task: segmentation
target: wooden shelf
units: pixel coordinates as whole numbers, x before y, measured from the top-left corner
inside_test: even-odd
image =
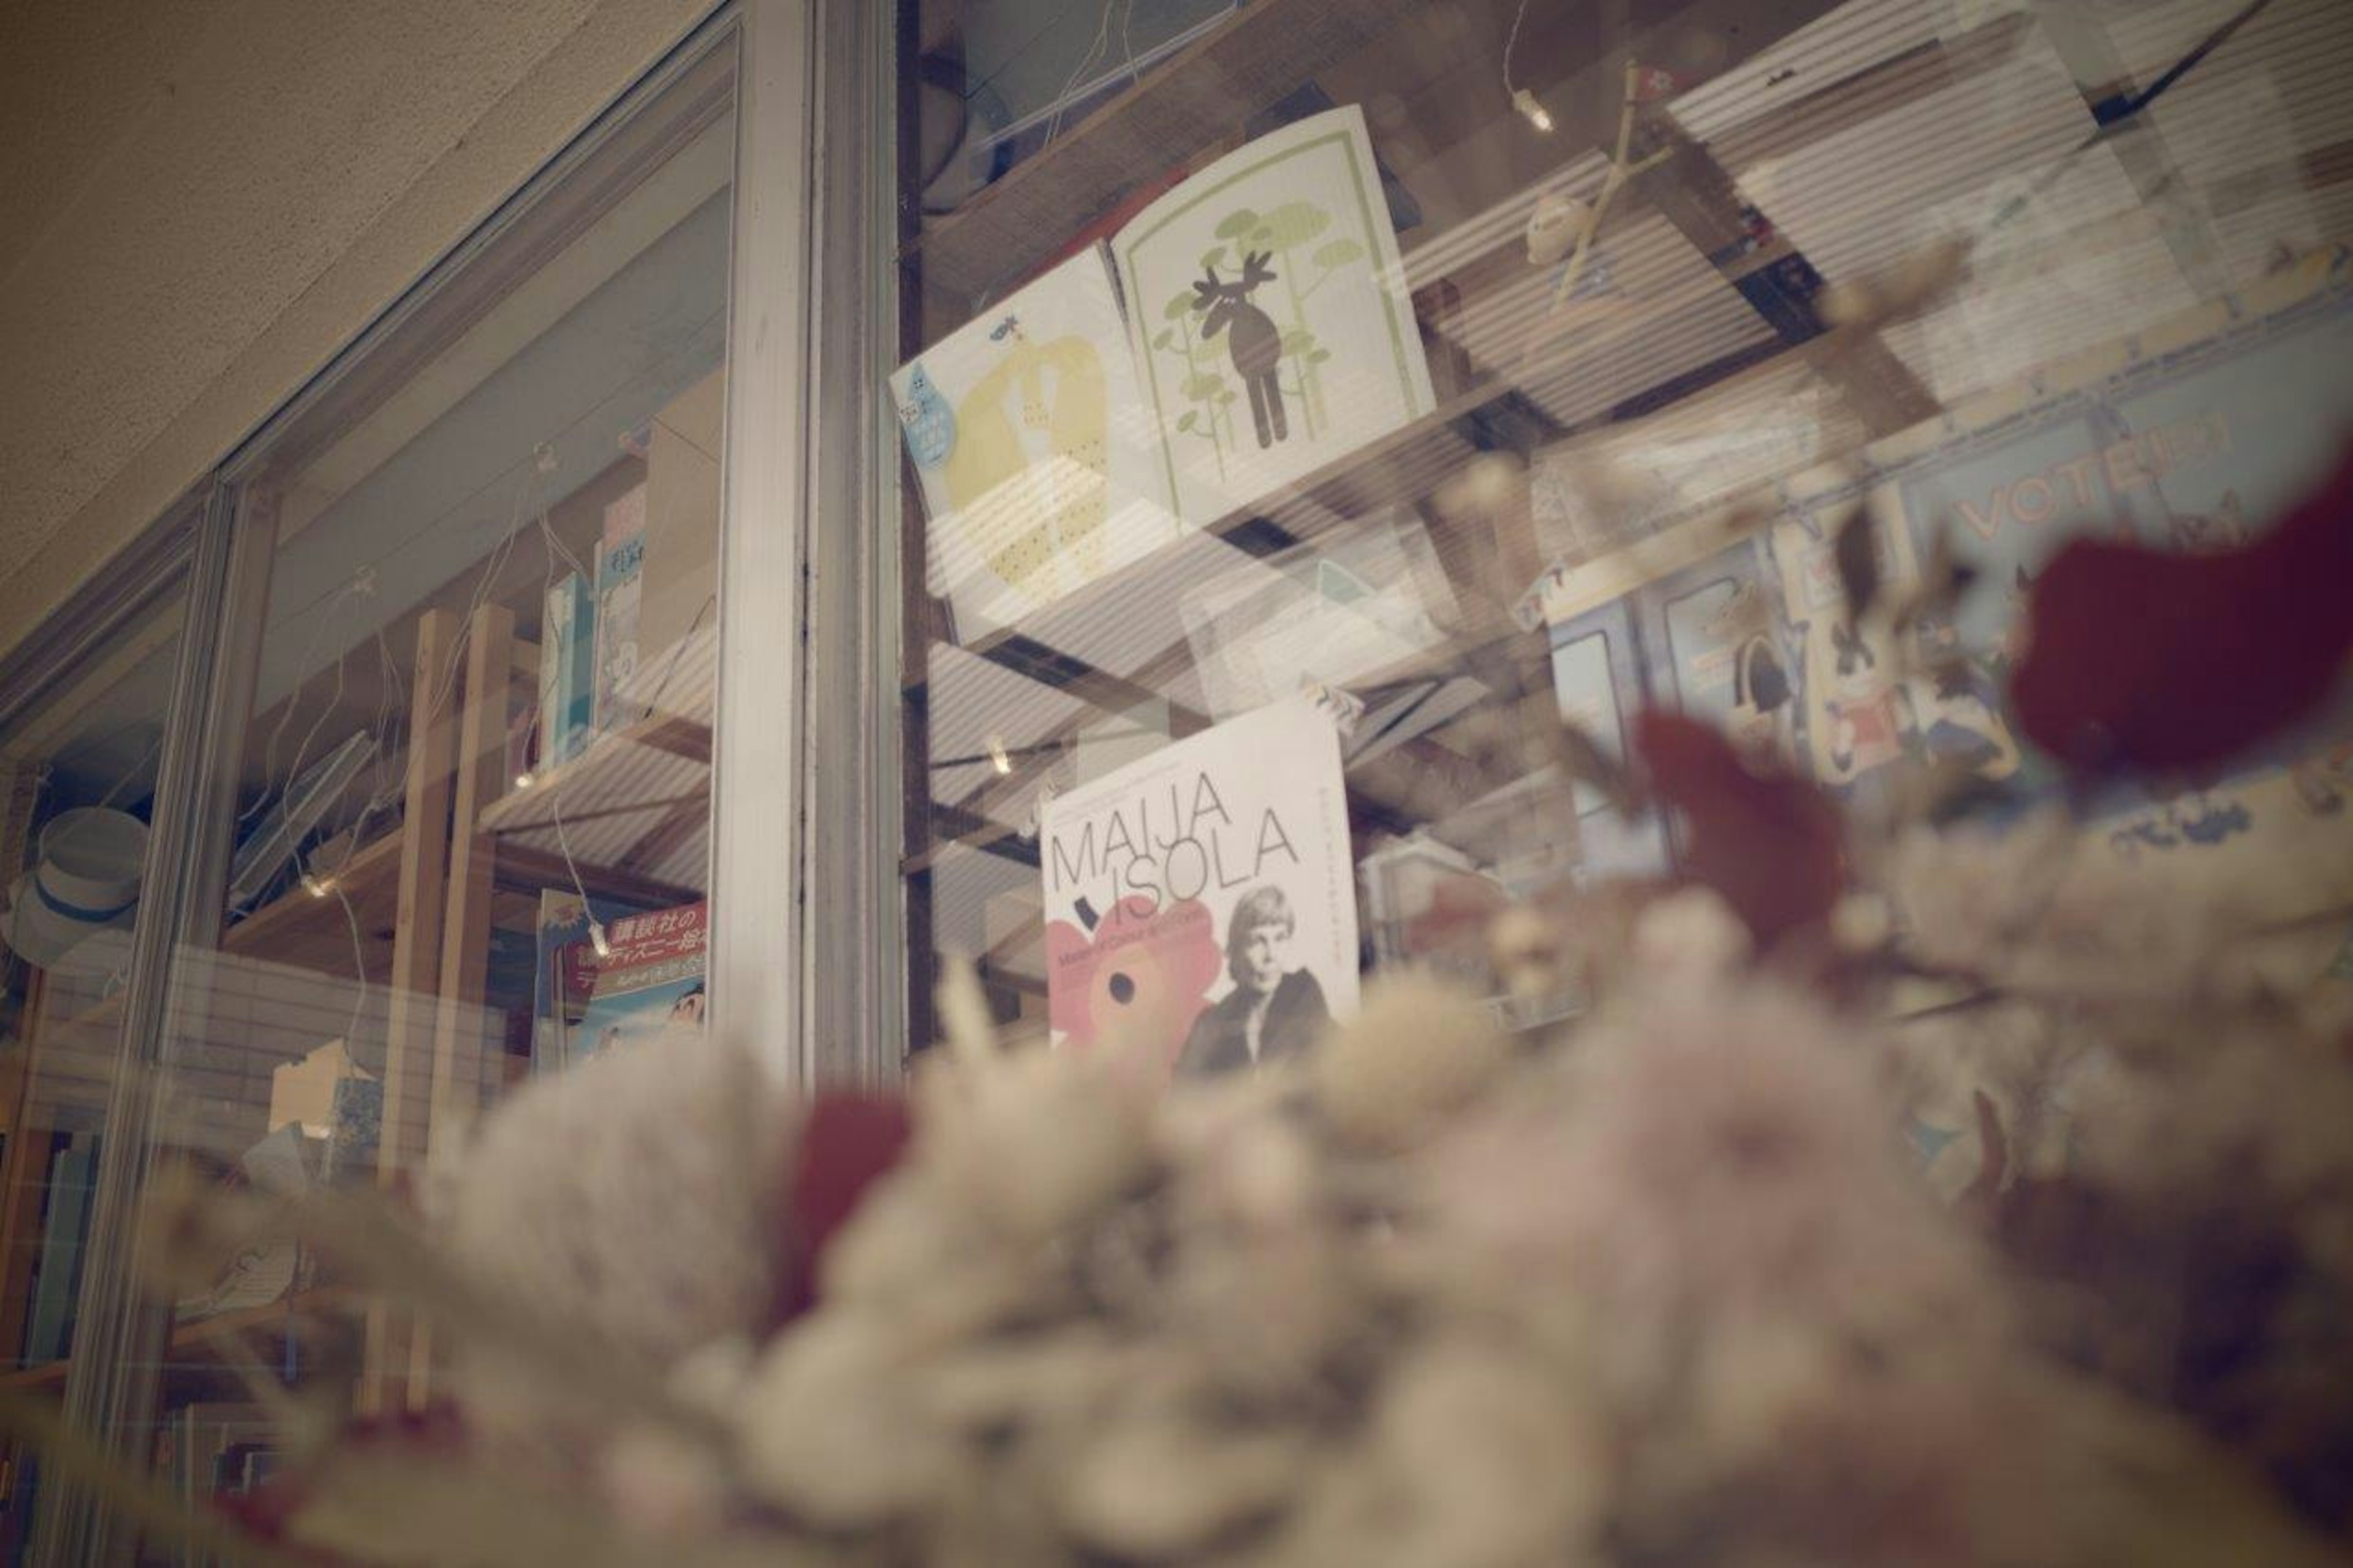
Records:
[[[272,960],[312,968],[348,967],[351,949],[350,925],[343,909],[348,900],[364,941],[385,941],[396,918],[396,895],[405,826],[358,848],[341,868],[314,868],[329,889],[317,894],[300,885],[226,929],[221,944],[224,952],[244,954],[266,952]]]
[[[949,215],[934,219],[902,251],[902,259],[920,258],[923,283],[972,297],[1025,277],[1139,183],[1187,161],[1419,9],[1426,0],[1255,0],[1142,78],[1136,85],[1057,137]]]
[[[226,930],[220,943],[222,952],[242,955],[266,954],[270,962],[327,973],[348,973],[352,952],[351,923],[343,910],[348,900],[364,945],[372,943],[388,952],[391,928],[396,921],[402,830],[396,829],[357,850],[329,879],[344,896],[338,900],[332,889],[322,896],[299,885]],[[121,1016],[122,994],[118,992],[53,1026],[62,1034],[111,1027]]]
[[[660,909],[701,900],[706,895],[700,889],[612,867],[576,860],[569,867],[559,854],[511,844],[501,844],[495,857],[496,880],[500,886],[533,891],[548,888],[569,889],[575,867],[581,885],[592,896],[648,909]]]
[[[647,768],[649,752],[702,765],[695,789],[707,796],[712,731],[707,724],[664,714],[596,737],[580,755],[539,775],[526,787],[513,788],[481,811],[478,825],[483,832],[500,835],[553,826],[556,802],[570,800],[565,815],[567,827],[586,819],[585,812],[655,811],[690,795],[688,790],[669,790],[658,798],[629,798],[630,774]],[[612,794],[623,797],[617,808],[593,803]]]
[[[322,1286],[269,1303],[175,1325],[167,1342],[165,1375],[211,1364],[208,1359],[217,1348],[249,1330],[265,1330],[337,1307],[356,1298],[356,1292],[345,1286]],[[0,1373],[0,1390],[38,1390],[62,1386],[71,1363],[69,1358]]]
[[[1609,338],[1564,337],[1510,371],[1490,374],[1453,395],[1441,397],[1432,410],[1337,458],[1310,473],[1203,525],[1198,532],[1220,539],[1271,521],[1297,537],[1313,538],[1313,518],[1356,513],[1352,495],[1372,490],[1400,503],[1414,501],[1480,449],[1472,427],[1491,419],[1527,417],[1523,384],[1568,365],[1615,338],[1649,324],[1636,320],[1611,329]],[[1167,567],[1156,554],[1141,559],[1087,584],[1056,603],[1057,615],[1090,620],[1074,606],[1131,592]],[[1023,623],[994,629],[956,647],[976,657],[988,658],[1024,637],[1035,641],[1036,626]],[[1703,380],[1706,384],[1757,368],[1762,352],[1785,353],[1778,342],[1736,351]],[[929,670],[911,666],[902,682],[904,692],[920,692],[929,682]],[[1606,426],[1620,416],[1614,407],[1587,424]],[[1551,432],[1552,440],[1575,434],[1582,426]],[[1125,675],[1129,681],[1145,681],[1141,671]]]

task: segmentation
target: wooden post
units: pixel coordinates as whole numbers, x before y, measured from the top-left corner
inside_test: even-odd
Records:
[[[457,616],[437,608],[420,616],[413,669],[408,751],[392,969],[387,1001],[384,1098],[378,1154],[379,1184],[394,1185],[403,1171],[421,1163],[427,1149],[431,1008],[438,988],[449,848],[448,828],[458,724],[455,696],[445,691],[438,713],[428,707],[448,665],[458,631]],[[369,1304],[359,1402],[362,1413],[375,1415],[403,1402],[411,1324],[379,1300]]]
[[[514,666],[514,615],[507,606],[491,603],[477,610],[469,628],[461,686],[435,1025],[426,1159],[429,1166],[450,1157],[461,1144],[480,1108],[486,1049],[492,1043],[485,1008],[495,844],[478,826],[480,814],[508,788],[505,750],[509,684]],[[407,1397],[412,1407],[422,1406],[429,1388],[430,1339],[420,1324],[410,1346]]]

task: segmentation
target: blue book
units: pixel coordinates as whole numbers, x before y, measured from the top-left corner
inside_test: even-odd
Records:
[[[596,658],[596,597],[580,574],[568,574],[548,591],[543,624],[540,679],[540,766],[551,768],[578,754],[588,738],[594,716]]]
[[[646,543],[646,488],[640,484],[606,508],[603,538],[596,570],[592,725],[597,732],[620,727],[638,716],[627,709],[622,695],[634,680],[639,660],[639,617]]]

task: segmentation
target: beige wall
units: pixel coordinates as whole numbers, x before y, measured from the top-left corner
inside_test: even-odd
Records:
[[[0,6],[0,652],[14,646],[362,327],[712,8],[716,0],[9,0]]]

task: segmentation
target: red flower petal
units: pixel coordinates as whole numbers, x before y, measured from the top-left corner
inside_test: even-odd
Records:
[[[1656,794],[1685,818],[1683,868],[1692,879],[1717,892],[1744,921],[1761,947],[1827,916],[1842,890],[1844,880],[1843,821],[1836,804],[1812,784],[1794,777],[1752,773],[1725,737],[1705,725],[1678,713],[1647,710],[1635,720],[1635,741]]]
[[[2353,448],[2326,483],[2249,546],[2190,557],[2103,540],[2079,540],[2062,550],[2033,586],[2029,607],[2030,641],[2010,693],[2021,731],[2078,770],[2198,768],[2224,761],[2307,715],[2336,685],[2353,644]]]
[[[1092,936],[1068,921],[1050,921],[1047,931],[1050,1023],[1072,1047],[1090,1048],[1112,1027],[1143,1031],[1143,1037],[1165,1041],[1168,1066],[1172,1066],[1197,1016],[1207,1007],[1206,993],[1222,968],[1223,959],[1208,910],[1197,899],[1161,908],[1148,895],[1132,895],[1120,900],[1097,924]]]
[[[780,1321],[789,1321],[814,1305],[816,1267],[828,1243],[850,1218],[872,1184],[899,1163],[912,1131],[905,1100],[895,1097],[830,1093],[819,1095],[810,1107],[798,1144],[786,1208]]]

